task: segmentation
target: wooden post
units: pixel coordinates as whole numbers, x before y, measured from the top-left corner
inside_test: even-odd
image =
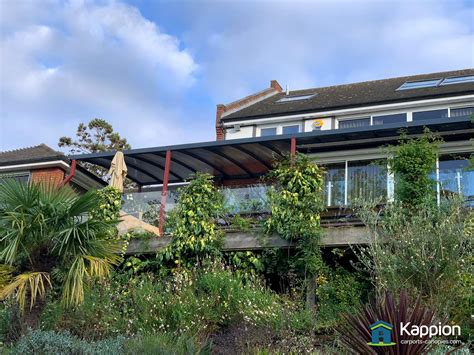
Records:
[[[294,158],[296,154],[297,150],[296,145],[296,139],[297,138],[293,137],[291,139],[291,144],[290,153],[292,158]]]
[[[165,209],[167,197],[170,168],[171,160],[171,151],[167,150],[166,154],[165,163],[165,167],[163,180],[162,193],[160,209],[159,224],[159,230],[160,236],[164,236],[165,218]]]

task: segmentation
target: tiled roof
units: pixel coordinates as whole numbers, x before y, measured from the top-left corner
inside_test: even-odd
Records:
[[[459,76],[474,75],[474,69],[468,69],[401,77],[350,84],[291,91],[288,96],[317,94],[307,99],[285,102],[276,102],[287,95],[283,92],[275,95],[223,117],[221,121],[234,121],[292,114],[316,112],[391,103],[462,95],[474,93],[474,82],[467,83],[396,91],[405,81],[414,81]]]
[[[24,148],[8,151],[0,152],[0,165],[7,165],[16,163],[37,162],[52,160],[57,159],[62,160],[66,159],[64,154],[56,151],[44,144],[41,144],[37,146]]]

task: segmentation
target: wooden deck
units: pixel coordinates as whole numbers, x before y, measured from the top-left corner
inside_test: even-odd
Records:
[[[259,250],[267,248],[290,248],[295,245],[283,239],[277,235],[265,236],[260,229],[254,229],[247,232],[227,230],[225,233],[223,250],[230,251],[253,250]],[[323,234],[322,245],[326,247],[341,247],[353,244],[367,244],[369,236],[367,229],[362,226],[339,226],[337,227],[325,227]],[[136,239],[130,240],[126,253],[128,255],[147,253],[153,253],[167,246],[171,242],[172,236],[165,236],[163,237],[155,237],[147,239]]]

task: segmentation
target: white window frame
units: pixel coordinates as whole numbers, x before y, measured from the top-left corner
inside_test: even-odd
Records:
[[[263,125],[257,126],[257,137],[262,137],[261,133],[262,129],[272,128],[276,128],[276,135],[282,135],[283,133],[283,127],[294,126],[298,126],[298,133],[301,133],[304,127],[302,122],[298,121],[299,122],[286,122],[281,124],[275,125],[276,124],[270,125]]]

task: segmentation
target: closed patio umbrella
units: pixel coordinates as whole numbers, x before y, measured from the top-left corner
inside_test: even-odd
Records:
[[[115,155],[112,161],[108,174],[111,175],[111,179],[109,185],[117,188],[121,192],[123,192],[123,188],[124,180],[127,175],[127,167],[124,158],[124,152],[118,151]]]

